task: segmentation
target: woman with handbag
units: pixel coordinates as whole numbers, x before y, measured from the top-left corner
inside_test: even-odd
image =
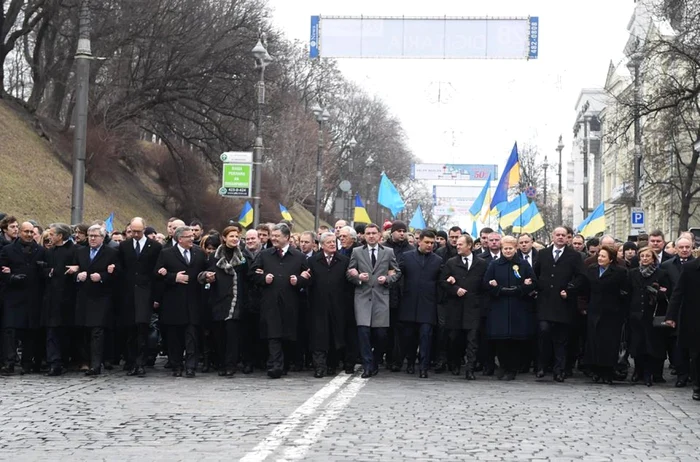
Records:
[[[662,374],[664,361],[666,357],[666,338],[672,329],[664,323],[667,305],[666,291],[671,285],[670,278],[666,271],[660,267],[656,253],[651,248],[645,247],[638,252],[640,266],[629,271],[630,304],[630,351],[635,363],[635,370],[632,376],[631,381],[636,382],[643,378],[646,385],[651,386],[655,383],[665,383]]]
[[[588,267],[585,273],[588,287],[587,334],[586,350],[584,356],[584,362],[591,370],[593,379],[597,382],[601,380],[605,383],[612,385],[615,365],[617,365],[622,329],[627,313],[626,292],[627,270],[616,262],[617,252],[609,246],[604,246],[599,249],[596,263]]]

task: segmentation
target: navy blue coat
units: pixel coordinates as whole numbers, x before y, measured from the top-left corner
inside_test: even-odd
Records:
[[[487,334],[489,339],[502,340],[509,339],[522,340],[531,338],[535,332],[535,314],[531,302],[530,293],[536,290],[536,282],[533,270],[528,264],[520,259],[516,253],[510,261],[502,256],[498,259],[491,262],[484,276],[484,285],[490,296],[490,301],[487,319]],[[493,287],[488,284],[492,280],[496,280],[499,286]],[[523,283],[527,279],[532,279],[532,284],[527,286]],[[512,291],[503,290],[506,288],[516,288]]]
[[[437,321],[437,308],[438,298],[437,287],[443,260],[433,253],[422,254],[417,250],[404,252],[399,265],[403,279],[403,291],[399,311],[399,321],[406,322],[424,323],[434,325]]]

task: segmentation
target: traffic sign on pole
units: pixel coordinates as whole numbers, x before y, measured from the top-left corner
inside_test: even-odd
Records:
[[[632,229],[641,229],[645,228],[645,214],[643,209],[639,207],[631,207],[631,217],[630,221]]]

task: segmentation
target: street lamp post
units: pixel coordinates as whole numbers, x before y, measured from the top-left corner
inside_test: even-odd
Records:
[[[547,155],[545,155],[545,157],[544,162],[542,166],[544,170],[544,178],[543,197],[545,212],[547,209],[547,203],[548,205],[547,196],[547,171],[550,165],[549,166]]]
[[[331,117],[327,109],[322,108],[317,102],[311,109],[315,116],[318,123],[318,139],[317,160],[316,183],[315,206],[314,229],[318,231],[320,218],[320,201],[322,177],[322,154],[324,142],[323,129],[324,122],[325,122]]]
[[[263,113],[265,102],[265,88],[264,75],[265,69],[272,59],[265,46],[265,34],[261,33],[256,45],[251,51],[251,53],[255,59],[255,67],[259,72],[259,79],[257,83],[257,104],[256,127],[256,136],[254,145],[253,160],[254,177],[253,188],[253,224],[255,228],[260,222],[260,208],[262,173],[262,166],[263,148],[262,127]]]
[[[562,140],[562,136],[560,135],[557,148],[559,161],[558,168],[558,225],[562,225],[563,223],[562,195],[562,153],[564,146]]]
[[[641,125],[640,117],[641,89],[640,70],[641,66],[642,56],[640,52],[634,52],[629,58],[628,67],[633,74],[634,96],[634,107],[633,111],[634,123],[634,196],[635,206],[639,207],[641,203],[640,192],[641,169],[642,155],[642,148]]]
[[[348,176],[353,173],[354,169],[354,165],[352,156],[353,154],[353,150],[357,144],[357,142],[353,136],[348,142],[348,157],[347,166]],[[346,194],[346,208],[345,217],[349,222],[353,222],[353,206],[352,202],[353,198],[353,194],[352,189],[349,189]]]

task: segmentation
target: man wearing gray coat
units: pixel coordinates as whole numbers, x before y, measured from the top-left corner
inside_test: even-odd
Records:
[[[358,342],[364,370],[361,378],[368,378],[378,373],[378,366],[385,349],[387,330],[390,325],[390,318],[389,285],[399,280],[401,274],[393,250],[378,244],[381,235],[379,227],[375,224],[368,224],[365,230],[366,245],[353,249],[348,269],[348,280],[356,285],[354,299],[355,316],[358,328]]]

